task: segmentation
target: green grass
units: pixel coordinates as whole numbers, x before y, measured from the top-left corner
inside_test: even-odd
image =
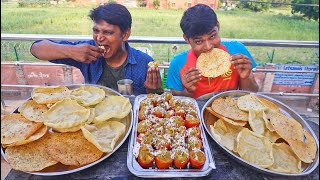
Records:
[[[293,16],[288,9],[273,9],[269,12],[253,13],[255,12],[237,10],[229,11],[216,10],[217,15],[221,25],[220,34],[221,38],[250,39],[283,40],[319,41],[319,22],[304,19],[300,16]],[[92,35],[91,29],[92,23],[88,16],[89,11],[95,6],[63,5],[53,7],[21,8],[14,4],[9,4],[1,3],[1,33],[36,34],[51,34],[74,35]],[[181,37],[182,33],[179,24],[184,10],[160,10],[136,8],[129,9],[133,17],[132,36],[149,36],[172,37]],[[318,49],[284,48],[260,47],[248,47],[258,64],[270,62],[267,55],[275,48],[275,57],[273,62],[278,63],[284,63],[292,61],[298,61],[304,64],[308,64],[314,62],[319,63],[319,56]],[[21,60],[30,61],[37,61],[29,54],[29,47],[32,42],[26,42],[22,43],[18,42],[8,44],[1,41],[1,60],[15,60],[15,57],[12,44],[16,45]],[[170,53],[171,44],[131,44],[135,47],[142,46],[152,49],[155,54],[154,58],[159,61],[167,61],[174,55]],[[189,45],[181,45],[180,51],[188,49]],[[5,55],[2,50],[6,51]]]

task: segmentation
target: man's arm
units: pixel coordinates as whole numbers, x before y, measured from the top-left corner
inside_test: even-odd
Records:
[[[30,50],[31,54],[37,58],[43,60],[51,60],[60,59],[71,58],[79,62],[90,63],[93,61],[97,60],[97,56],[101,55],[101,51],[98,47],[87,44],[76,44],[78,45],[60,44],[56,43],[46,40],[44,40],[33,44]]]
[[[171,92],[173,95],[180,96],[193,97],[193,93],[188,92],[185,88],[183,91],[175,90],[171,89]]]
[[[259,90],[259,87],[256,82],[253,74],[251,73],[248,78],[244,79],[240,78],[239,84],[239,88],[242,90],[246,90],[256,92]]]

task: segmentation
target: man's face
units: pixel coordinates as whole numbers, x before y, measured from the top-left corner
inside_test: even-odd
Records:
[[[191,46],[197,56],[197,57],[202,53],[207,52],[213,49],[214,48],[218,48],[220,45],[221,40],[220,39],[218,27],[214,27],[212,31],[207,34],[186,39],[187,41]]]
[[[127,39],[127,38],[126,34],[121,32],[120,28],[118,26],[112,25],[102,20],[97,23],[94,23],[93,30],[93,38],[98,46],[104,46],[105,51],[103,55],[105,57],[104,58],[108,59],[116,55],[124,46],[123,41],[124,43]]]

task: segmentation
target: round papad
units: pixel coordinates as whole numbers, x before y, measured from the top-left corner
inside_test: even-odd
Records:
[[[230,57],[229,53],[221,49],[215,48],[211,51],[206,53],[202,53],[198,58],[196,63],[196,67],[200,70],[202,75],[206,77],[214,78],[226,73],[230,68],[231,64]]]

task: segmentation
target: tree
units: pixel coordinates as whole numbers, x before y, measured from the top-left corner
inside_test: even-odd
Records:
[[[160,0],[153,0],[153,5],[157,10],[159,8],[160,4]]]
[[[248,9],[252,10],[256,12],[263,11],[267,11],[269,10],[271,5],[268,3],[262,3],[264,2],[268,2],[268,0],[261,0],[258,2],[254,2],[250,1],[252,2],[241,1],[238,6],[240,7],[238,8]]]
[[[317,4],[319,5],[319,0],[292,0],[293,6],[292,4],[292,9],[291,13],[293,14],[295,13],[299,13],[303,14],[303,16],[308,18],[309,19],[313,19],[317,21],[319,21],[319,6],[311,6],[295,5],[293,4]]]

